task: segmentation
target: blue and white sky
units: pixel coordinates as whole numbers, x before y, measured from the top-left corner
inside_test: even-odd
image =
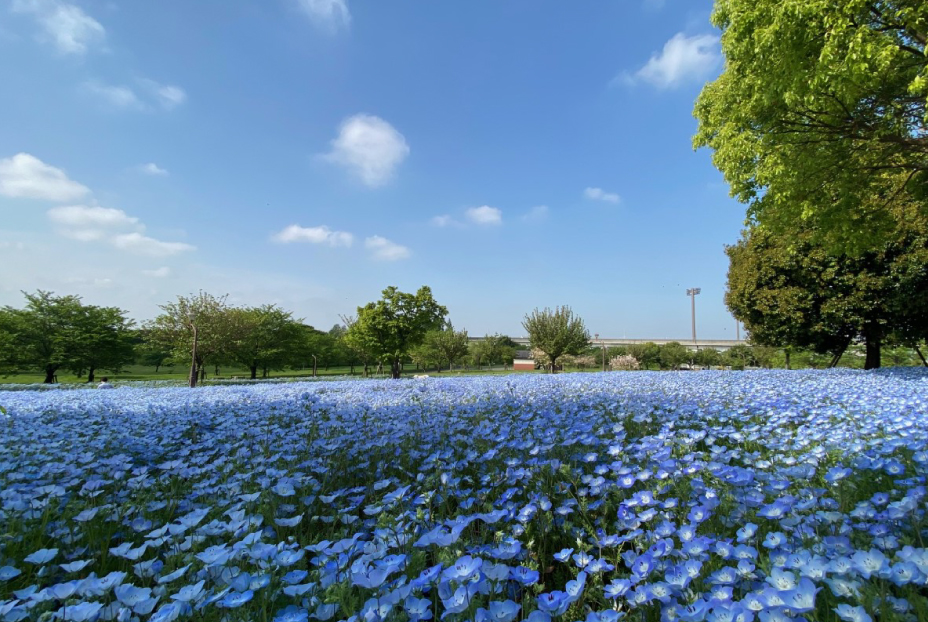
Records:
[[[734,338],[735,323],[723,304],[727,263],[723,245],[737,241],[745,208],[731,199],[707,152],[692,150],[694,97],[722,68],[717,32],[709,24],[711,0],[604,0],[593,2],[538,0],[407,1],[357,0],[168,0],[135,3],[102,0],[5,0],[0,12],[0,304],[22,306],[21,290],[79,294],[87,303],[119,306],[141,321],[157,315],[159,305],[202,289],[238,304],[276,303],[323,330],[393,285],[407,292],[428,284],[458,329],[522,336],[521,320],[532,308],[569,304],[592,332],[609,337],[687,338],[690,334],[689,287],[702,287],[696,306],[699,337]]]

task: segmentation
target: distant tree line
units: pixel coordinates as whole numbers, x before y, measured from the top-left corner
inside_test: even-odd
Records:
[[[122,309],[84,304],[78,296],[59,296],[42,290],[26,295],[24,308],[0,307],[0,373],[41,372],[46,383],[56,383],[59,372],[69,372],[92,383],[100,370],[117,373],[134,364],[154,367],[156,372],[165,366],[189,368],[189,386],[195,386],[209,374],[220,375],[222,368],[246,369],[251,379],[268,377],[269,373],[290,370],[327,370],[331,367],[347,367],[352,375],[358,367],[366,377],[375,368],[399,377],[405,365],[442,370],[456,364],[511,365],[516,346],[507,336],[487,335],[482,341],[470,341],[466,330],[456,330],[447,319],[447,309],[435,302],[428,286],[411,295],[391,287],[384,290],[382,299],[358,308],[355,315],[346,316],[327,331],[318,330],[276,305],[234,306],[226,298],[204,292],[179,298],[160,307],[161,313],[152,320],[137,325]]]

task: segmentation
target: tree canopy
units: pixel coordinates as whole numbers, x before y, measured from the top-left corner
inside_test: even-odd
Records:
[[[375,358],[390,365],[393,379],[400,378],[402,360],[407,357],[411,349],[420,344],[428,332],[441,327],[448,312],[446,308],[435,301],[430,288],[424,285],[414,294],[401,292],[393,285],[383,290],[381,299],[358,308],[357,317],[348,330],[349,343],[353,344],[357,351],[369,353]]]
[[[793,230],[800,221],[832,250],[861,251],[887,239],[895,226],[894,205],[924,211],[928,187],[928,117],[925,110],[928,93],[928,58],[924,52],[928,31],[928,4],[921,0],[716,0],[712,21],[722,31],[721,44],[726,61],[724,72],[701,92],[694,109],[699,124],[694,145],[713,149],[713,160],[730,184],[732,195],[749,204],[749,220],[780,232]]]
[[[562,306],[554,309],[546,308],[540,311],[536,309],[530,314],[526,315],[522,323],[523,327],[528,334],[530,342],[532,348],[544,352],[550,362],[550,369],[552,373],[556,372],[557,359],[564,354],[576,355],[589,346],[590,336],[581,318],[574,315],[569,306]]]
[[[88,381],[92,381],[95,369],[116,369],[132,360],[132,346],[129,333],[132,323],[119,308],[83,305],[79,296],[57,296],[50,292],[40,290],[33,294],[24,293],[27,303],[23,310],[5,306],[0,312],[0,345],[4,345],[1,366],[7,369],[34,369],[43,371],[45,384],[54,382],[57,372],[64,368],[81,373],[88,372]]]
[[[173,359],[179,362],[186,360],[191,361],[190,387],[195,387],[199,375],[204,373],[206,365],[211,362],[218,362],[230,356],[230,349],[235,340],[234,325],[225,296],[217,297],[202,291],[195,295],[178,297],[176,301],[161,305],[162,313],[147,325],[148,331],[154,341],[171,350]]]
[[[830,353],[834,363],[854,340],[864,340],[866,347],[865,368],[880,367],[880,346],[890,338],[914,347],[928,336],[928,229],[923,221],[913,221],[897,232],[896,239],[877,250],[851,255],[832,255],[815,242],[814,234],[782,236],[757,228],[747,231],[737,244],[726,249],[730,259],[726,303],[736,318],[744,323],[753,343],[765,346],[810,348],[819,353]]]

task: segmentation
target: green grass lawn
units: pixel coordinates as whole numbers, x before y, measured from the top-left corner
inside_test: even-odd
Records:
[[[190,370],[179,367],[163,367],[156,372],[154,366],[130,365],[118,372],[106,370],[95,372],[95,385],[105,375],[111,382],[144,381],[164,380],[185,381]],[[541,373],[540,371],[514,372],[510,370],[491,369],[483,370],[469,369],[443,370],[440,374],[434,370],[416,370],[414,366],[407,366],[403,376],[426,374],[435,377],[469,375],[501,375],[515,373]],[[0,384],[25,384],[42,383],[45,374],[25,372],[0,376]],[[207,379],[250,379],[250,370],[231,367],[220,367],[220,375],[215,375],[213,368],[207,370]],[[274,371],[269,373],[268,378],[307,378],[312,376],[312,369]],[[342,377],[351,375],[351,368],[347,366],[342,367],[317,368],[317,377]],[[86,382],[86,375],[82,378],[68,372],[63,371],[58,374],[58,382],[68,384]],[[353,377],[363,377],[363,367],[355,366]],[[371,367],[371,377],[388,377],[388,373],[377,376],[375,367]]]

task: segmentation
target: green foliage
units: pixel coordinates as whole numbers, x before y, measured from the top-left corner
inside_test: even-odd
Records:
[[[495,334],[493,335],[485,335],[482,340],[471,342],[469,346],[471,361],[477,366],[485,365],[502,364],[506,365],[511,364],[515,356],[515,351],[514,342],[507,336]]]
[[[628,347],[628,354],[635,358],[639,363],[642,369],[650,369],[652,365],[658,364],[660,360],[660,346],[652,342],[646,342],[639,344],[633,344]]]
[[[248,367],[252,379],[257,378],[257,370],[261,369],[265,378],[268,371],[282,369],[288,363],[301,340],[304,336],[301,324],[292,318],[292,314],[281,309],[275,305],[266,305],[259,307],[234,308],[227,310],[230,325],[231,339],[228,345],[228,352],[230,360]]]
[[[95,369],[116,369],[132,361],[131,321],[126,318],[123,311],[115,308],[83,305],[78,296],[56,296],[52,293],[40,290],[33,294],[24,294],[27,302],[24,309],[4,308],[0,311],[0,365],[5,371],[20,370],[40,370],[44,375],[44,382],[53,383],[58,370],[89,371],[91,381]]]
[[[124,366],[132,362],[135,358],[132,328],[133,322],[125,317],[125,312],[115,307],[85,306],[80,308],[74,319],[75,335],[70,344],[67,368],[80,374],[87,371],[87,382],[93,382],[96,369],[104,369],[118,371]]]
[[[466,330],[456,331],[450,322],[440,330],[434,330],[426,333],[421,344],[414,348],[411,352],[411,356],[414,361],[426,365],[434,363],[437,367],[439,373],[443,364],[447,363],[449,367],[467,356],[469,351],[469,340]]]
[[[924,213],[928,188],[928,117],[925,110],[928,93],[928,58],[924,52],[928,33],[928,5],[922,0],[855,0],[840,2],[825,0],[716,0],[712,21],[722,32],[721,43],[726,62],[724,72],[699,95],[694,112],[699,124],[693,145],[713,149],[713,160],[730,185],[732,195],[749,205],[750,220],[779,232],[793,231],[801,222],[832,250],[863,250],[887,239],[896,219],[891,210],[899,206]]]
[[[820,354],[830,353],[835,361],[856,338],[867,343],[867,368],[878,367],[881,343],[892,337],[907,345],[913,346],[928,336],[928,229],[920,218],[901,226],[894,239],[876,250],[854,255],[829,255],[812,234],[778,236],[761,227],[748,230],[737,244],[726,249],[730,259],[726,303],[736,318],[744,323],[754,344],[767,346],[809,348]]]
[[[399,379],[402,360],[406,358],[411,350],[422,342],[428,332],[441,327],[448,310],[435,301],[429,287],[423,286],[415,294],[405,293],[392,286],[383,290],[382,299],[358,308],[357,319],[348,328],[348,341],[357,352],[366,354],[391,366],[391,376]]]
[[[190,386],[195,386],[198,375],[202,375],[207,364],[220,363],[229,358],[235,335],[235,324],[225,296],[216,297],[202,291],[198,294],[187,297],[179,296],[176,301],[160,306],[163,312],[146,326],[153,342],[171,351],[173,360],[179,363],[191,362]],[[193,358],[194,342],[196,342],[196,356]]]
[[[553,310],[546,308],[540,312],[537,308],[530,314],[525,316],[522,325],[529,337],[532,348],[540,350],[547,356],[550,363],[550,369],[553,374],[556,370],[557,360],[563,354],[577,355],[590,345],[590,337],[582,319],[574,315],[569,306],[557,307]]]
[[[698,365],[708,367],[720,366],[722,359],[721,353],[713,348],[702,348],[696,352],[694,362]]]
[[[693,358],[687,348],[678,342],[671,342],[660,346],[659,361],[663,368],[676,369],[685,362]]]

